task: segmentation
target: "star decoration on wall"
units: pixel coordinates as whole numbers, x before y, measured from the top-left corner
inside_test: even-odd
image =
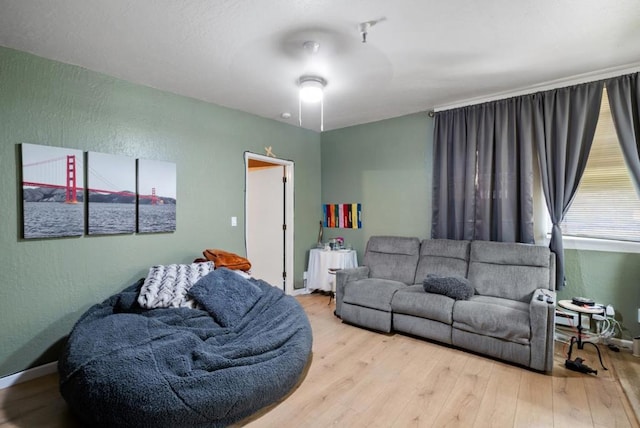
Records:
[[[276,155],[275,155],[272,150],[272,146],[267,146],[269,147],[265,147],[266,155],[266,156],[270,157],[274,157],[275,159]]]

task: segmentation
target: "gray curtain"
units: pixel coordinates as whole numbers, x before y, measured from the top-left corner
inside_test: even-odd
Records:
[[[571,204],[583,173],[592,143],[600,109],[603,85],[601,81],[536,94],[539,103],[534,113],[535,122],[534,129],[543,190],[551,219],[553,224],[550,248],[556,255],[556,287],[560,289],[564,286],[564,252],[560,224]]]
[[[532,142],[532,97],[520,97],[436,113],[434,133],[434,161],[432,238],[471,239],[530,243],[534,242],[532,185],[533,181]]]
[[[474,225],[475,195],[475,160],[476,146],[475,141],[469,141],[466,136],[467,132],[466,115],[464,109],[457,109],[436,114],[434,129],[433,193],[432,234],[433,238],[466,239],[473,235]]]
[[[616,130],[626,164],[630,171],[631,175],[636,191],[640,198],[640,77],[640,73],[617,77],[606,81],[607,93]]]

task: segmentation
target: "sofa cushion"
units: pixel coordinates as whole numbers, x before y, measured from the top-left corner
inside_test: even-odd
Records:
[[[387,333],[390,333],[392,329],[392,312],[380,310],[348,303],[344,303],[343,307],[342,318],[344,322],[374,330]]]
[[[528,345],[530,338],[529,304],[512,300],[488,296],[476,296],[470,299],[456,301],[453,307],[453,327],[461,330],[502,339]]]
[[[435,274],[445,276],[457,276],[466,277],[467,273],[470,250],[470,242],[462,240],[434,239],[426,239],[422,241],[420,248],[420,255],[416,272],[414,283],[422,283],[428,274]]]
[[[419,255],[420,241],[416,238],[382,236],[373,236],[368,241],[363,261],[364,265],[370,267],[370,277],[375,278],[387,279],[401,282],[407,284],[413,284]]]
[[[472,241],[469,266],[468,278],[478,294],[487,296],[502,297],[523,302],[529,302],[534,291],[539,288],[549,288],[550,253],[548,248],[544,247],[526,244],[480,241]]]
[[[531,353],[534,352],[529,344],[525,344],[508,341],[502,339],[474,333],[454,328],[452,328],[451,337],[451,343],[455,346],[463,348],[479,353],[497,358],[526,366],[530,366],[531,358]]]
[[[451,298],[440,294],[434,294],[425,292],[421,284],[417,284],[397,290],[390,304],[394,313],[406,314],[437,321],[450,325],[452,322],[452,314],[453,306],[455,301]]]
[[[447,296],[455,300],[466,300],[474,295],[474,289],[466,278],[458,276],[443,276],[432,274],[428,274],[423,283],[424,292],[440,294]]]
[[[398,281],[376,278],[368,278],[349,282],[345,288],[343,302],[376,309],[387,312],[391,312],[391,301],[395,292],[399,289],[406,287],[406,285]]]

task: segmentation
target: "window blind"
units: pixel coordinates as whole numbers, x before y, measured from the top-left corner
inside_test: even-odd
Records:
[[[602,98],[601,109],[593,143],[584,173],[572,204],[561,226],[563,235],[640,242],[640,200],[634,188],[619,145],[610,109],[606,89]]]

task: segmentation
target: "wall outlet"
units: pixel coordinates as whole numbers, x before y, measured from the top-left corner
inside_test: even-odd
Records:
[[[236,227],[237,225],[237,218],[236,216],[232,216],[231,219],[231,225],[232,227]]]
[[[637,313],[638,311],[637,316],[638,320],[637,318],[638,323],[640,323],[640,308],[638,308]]]

